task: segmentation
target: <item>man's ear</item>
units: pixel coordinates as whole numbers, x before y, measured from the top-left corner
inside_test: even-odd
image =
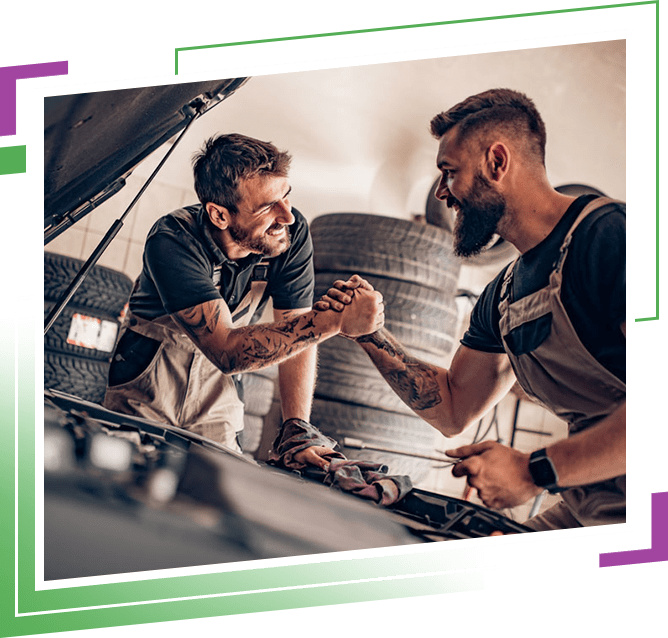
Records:
[[[229,226],[230,214],[227,208],[211,202],[207,202],[205,209],[212,224],[217,228],[221,230],[225,230]]]
[[[495,142],[487,150],[486,162],[491,181],[500,182],[508,171],[510,162],[510,151],[507,145],[501,142]]]

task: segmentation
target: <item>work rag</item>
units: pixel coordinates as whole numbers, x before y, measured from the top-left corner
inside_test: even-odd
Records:
[[[412,488],[410,477],[405,475],[389,475],[387,465],[360,460],[348,460],[342,453],[335,451],[323,456],[329,463],[328,471],[308,472],[309,476],[320,480],[325,484],[373,501],[384,506],[394,504],[406,495]],[[310,423],[300,419],[289,419],[283,423],[269,456],[269,464],[291,470],[306,470],[306,465],[295,460],[294,455],[303,450],[313,446],[322,446],[334,449],[337,445],[336,441],[326,436]]]

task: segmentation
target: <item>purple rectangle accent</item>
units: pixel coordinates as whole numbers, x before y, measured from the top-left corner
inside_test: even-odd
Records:
[[[16,135],[16,80],[62,75],[66,75],[68,71],[68,61],[55,62],[43,63],[5,67],[0,67],[0,94],[2,98],[0,102],[0,136]]]
[[[599,563],[600,567],[616,566],[654,562],[668,561],[668,492],[652,494],[652,545],[650,549],[635,550],[600,554]]]

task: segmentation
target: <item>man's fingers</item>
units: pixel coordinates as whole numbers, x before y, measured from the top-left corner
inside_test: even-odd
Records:
[[[495,446],[497,442],[491,441],[484,441],[480,443],[461,446],[454,449],[445,450],[445,455],[456,458],[464,458],[479,454]]]
[[[339,280],[335,280],[332,285],[332,288],[337,289],[343,292],[349,292],[353,290],[357,287],[350,284],[350,281]]]
[[[318,310],[325,310],[332,309],[338,311],[342,311],[344,308],[344,304],[332,297],[328,294],[321,296],[319,301],[314,304],[314,307]]]
[[[330,454],[334,454],[333,450],[327,447],[321,446],[312,446],[295,454],[294,459],[301,463],[313,465],[322,469],[328,472],[329,466],[329,460],[322,457]]]
[[[353,275],[346,283],[347,286],[351,288],[356,288],[360,287],[370,291],[374,290],[372,285],[365,279],[358,275]]]
[[[352,301],[352,294],[346,289],[341,289],[333,287],[327,291],[326,296],[341,303],[346,304],[350,304]]]
[[[466,476],[473,477],[479,473],[482,467],[482,460],[475,455],[455,464],[452,469],[453,476],[458,477]]]

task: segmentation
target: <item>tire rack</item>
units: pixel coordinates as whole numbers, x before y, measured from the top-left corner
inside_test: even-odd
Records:
[[[384,295],[386,326],[409,351],[420,359],[443,364],[452,353],[457,327],[455,297],[461,265],[452,253],[451,234],[443,229],[406,220],[374,215],[351,213],[334,213],[316,218],[311,224],[316,282],[315,300],[324,294],[334,281],[359,273]],[[430,455],[439,437],[435,431],[401,402],[360,347],[338,336],[320,346],[319,371],[311,422],[340,443],[346,456],[387,464],[392,474],[408,474],[417,483],[431,469],[432,461],[409,455],[413,453]],[[370,446],[403,449],[409,454],[386,453],[367,449],[348,449],[342,444],[345,437],[359,439]]]

